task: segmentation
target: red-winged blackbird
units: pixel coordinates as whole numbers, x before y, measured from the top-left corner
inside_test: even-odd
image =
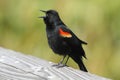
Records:
[[[57,11],[53,10],[50,10],[46,11],[40,10],[46,14],[46,15],[39,18],[43,18],[44,22],[46,25],[46,29],[48,41],[50,48],[57,54],[62,55],[64,56],[62,60],[61,60],[59,64],[58,62],[58,66],[63,63],[65,57],[68,55],[68,57],[65,64],[64,64],[65,66],[70,56],[76,63],[77,63],[81,70],[87,72],[87,70],[83,63],[82,58],[82,57],[86,58],[85,52],[84,51],[82,47],[82,44],[87,44],[87,43],[79,39],[78,38],[71,30],[67,28],[67,26],[63,23],[58,14]]]

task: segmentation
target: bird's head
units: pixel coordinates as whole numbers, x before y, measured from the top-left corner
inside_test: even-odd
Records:
[[[60,20],[58,12],[54,10],[47,10],[49,11],[39,10],[45,13],[45,14],[46,15],[39,18],[43,18],[46,25],[54,25],[58,24],[61,20]]]

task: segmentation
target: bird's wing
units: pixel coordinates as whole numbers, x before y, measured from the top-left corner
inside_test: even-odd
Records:
[[[63,38],[68,39],[72,42],[70,43],[73,43],[77,42],[78,45],[78,41],[79,42],[83,44],[87,44],[87,43],[77,38],[77,37],[71,30],[66,27],[60,27],[59,30],[59,35]]]
[[[81,45],[82,44],[87,44],[87,43],[77,38],[77,37],[71,30],[66,27],[60,27],[59,30],[59,34],[62,39],[63,37],[63,40],[67,43],[68,47],[69,45],[71,49],[72,47],[72,51],[73,50],[76,52],[82,53],[77,55],[81,55],[85,57],[86,58],[85,52],[84,51]]]

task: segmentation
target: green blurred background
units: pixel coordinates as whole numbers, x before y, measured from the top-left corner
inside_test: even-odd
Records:
[[[55,62],[60,62],[58,61],[62,58],[60,56],[53,54],[52,50],[48,47],[45,30],[45,26],[42,19],[36,18],[39,16],[43,16],[44,14],[38,10],[46,10],[53,9],[58,11],[62,19],[69,27],[80,39],[84,40],[89,43],[88,44],[87,46],[83,46],[85,50],[88,60],[84,60],[84,62],[87,67],[89,71],[89,72],[116,80],[120,80],[120,28],[120,1],[118,0],[58,0],[8,0],[0,0],[0,46],[3,47],[11,49],[31,55]],[[70,59],[68,63],[68,65],[74,68],[78,68],[75,62]]]

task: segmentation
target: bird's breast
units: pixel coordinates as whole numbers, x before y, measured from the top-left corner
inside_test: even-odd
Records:
[[[65,41],[64,42],[63,38],[61,38],[57,32],[49,32],[51,31],[47,32],[48,43],[51,49],[56,53],[60,54],[60,55],[64,54],[68,54],[70,51],[69,47]]]

